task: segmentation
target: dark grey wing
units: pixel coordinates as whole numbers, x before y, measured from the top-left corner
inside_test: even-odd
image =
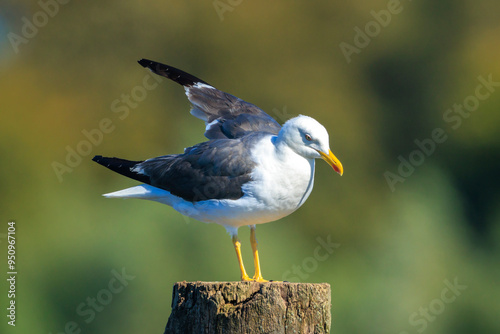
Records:
[[[277,134],[281,128],[278,122],[262,110],[254,105],[230,94],[221,91],[215,88],[204,81],[192,75],[173,67],[146,59],[141,59],[139,62],[142,66],[148,68],[153,72],[168,78],[184,86],[188,98],[192,105],[191,114],[200,119],[206,121],[206,127],[205,136],[210,139],[230,138],[229,139],[239,138],[251,132],[265,132],[273,134]]]
[[[177,196],[192,202],[214,199],[237,199],[243,196],[242,186],[251,180],[251,174],[255,165],[250,157],[249,146],[255,136],[247,136],[244,140],[236,139],[237,140],[225,139],[211,140],[186,149],[184,154],[162,156],[138,163],[131,168],[131,172],[148,178],[146,183],[159,188],[164,189]]]

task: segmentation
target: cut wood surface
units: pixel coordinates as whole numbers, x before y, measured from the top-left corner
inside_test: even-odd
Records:
[[[172,311],[165,330],[166,334],[177,333],[246,333],[250,334],[255,333],[329,333],[331,320],[330,312],[331,300],[330,284],[324,283],[317,284],[307,283],[271,282],[267,283],[245,282],[179,282],[174,285],[172,300]]]

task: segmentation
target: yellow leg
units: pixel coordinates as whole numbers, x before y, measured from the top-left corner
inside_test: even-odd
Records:
[[[247,274],[245,269],[244,266],[241,254],[241,244],[237,236],[233,236],[232,239],[233,244],[237,255],[238,260],[241,273],[241,280],[244,281],[253,281]]]
[[[257,247],[257,241],[255,235],[255,226],[251,226],[250,229],[250,240],[253,252],[254,263],[255,269],[255,273],[253,277],[253,280],[257,282],[268,282],[267,280],[263,279],[260,268],[260,264]]]

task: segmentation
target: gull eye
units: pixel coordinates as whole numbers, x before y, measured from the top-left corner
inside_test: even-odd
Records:
[[[308,141],[312,141],[312,139],[311,135],[307,134],[305,134],[305,139]]]

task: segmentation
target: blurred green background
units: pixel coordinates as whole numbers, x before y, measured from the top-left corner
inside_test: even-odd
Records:
[[[138,183],[113,173],[91,161],[95,154],[138,160],[176,152],[203,140],[204,124],[188,114],[189,106],[181,87],[165,79],[149,91],[143,85],[156,82],[136,61],[143,57],[170,64],[191,73],[224,90],[261,107],[281,123],[291,116],[306,114],[318,119],[330,132],[331,148],[344,165],[345,173],[341,178],[326,164],[318,161],[315,188],[307,203],[291,217],[257,227],[263,274],[268,279],[331,283],[332,291],[332,333],[500,333],[500,248],[497,243],[500,236],[500,61],[500,3],[494,0],[390,1],[321,2],[297,1],[129,1],[107,0],[96,2],[3,0],[0,10],[0,151],[2,158],[0,180],[2,192],[0,242],[2,271],[5,278],[7,221],[17,222],[17,327],[6,325],[7,281],[1,280],[2,333],[162,333],[170,312],[171,288],[176,281],[214,281],[239,280],[239,271],[230,239],[223,228],[185,218],[167,206],[145,201],[104,199],[101,194],[132,186]],[[109,293],[113,276],[123,271],[133,277],[120,292]],[[248,271],[253,272],[248,228],[239,229]],[[104,118],[112,125],[89,146],[85,132],[95,133]],[[323,242],[336,244],[330,253],[315,251]],[[445,139],[431,142],[434,129],[443,129]],[[81,150],[80,159],[66,161],[69,150]],[[426,143],[427,155],[414,141]],[[465,104],[460,115],[456,105]]]

